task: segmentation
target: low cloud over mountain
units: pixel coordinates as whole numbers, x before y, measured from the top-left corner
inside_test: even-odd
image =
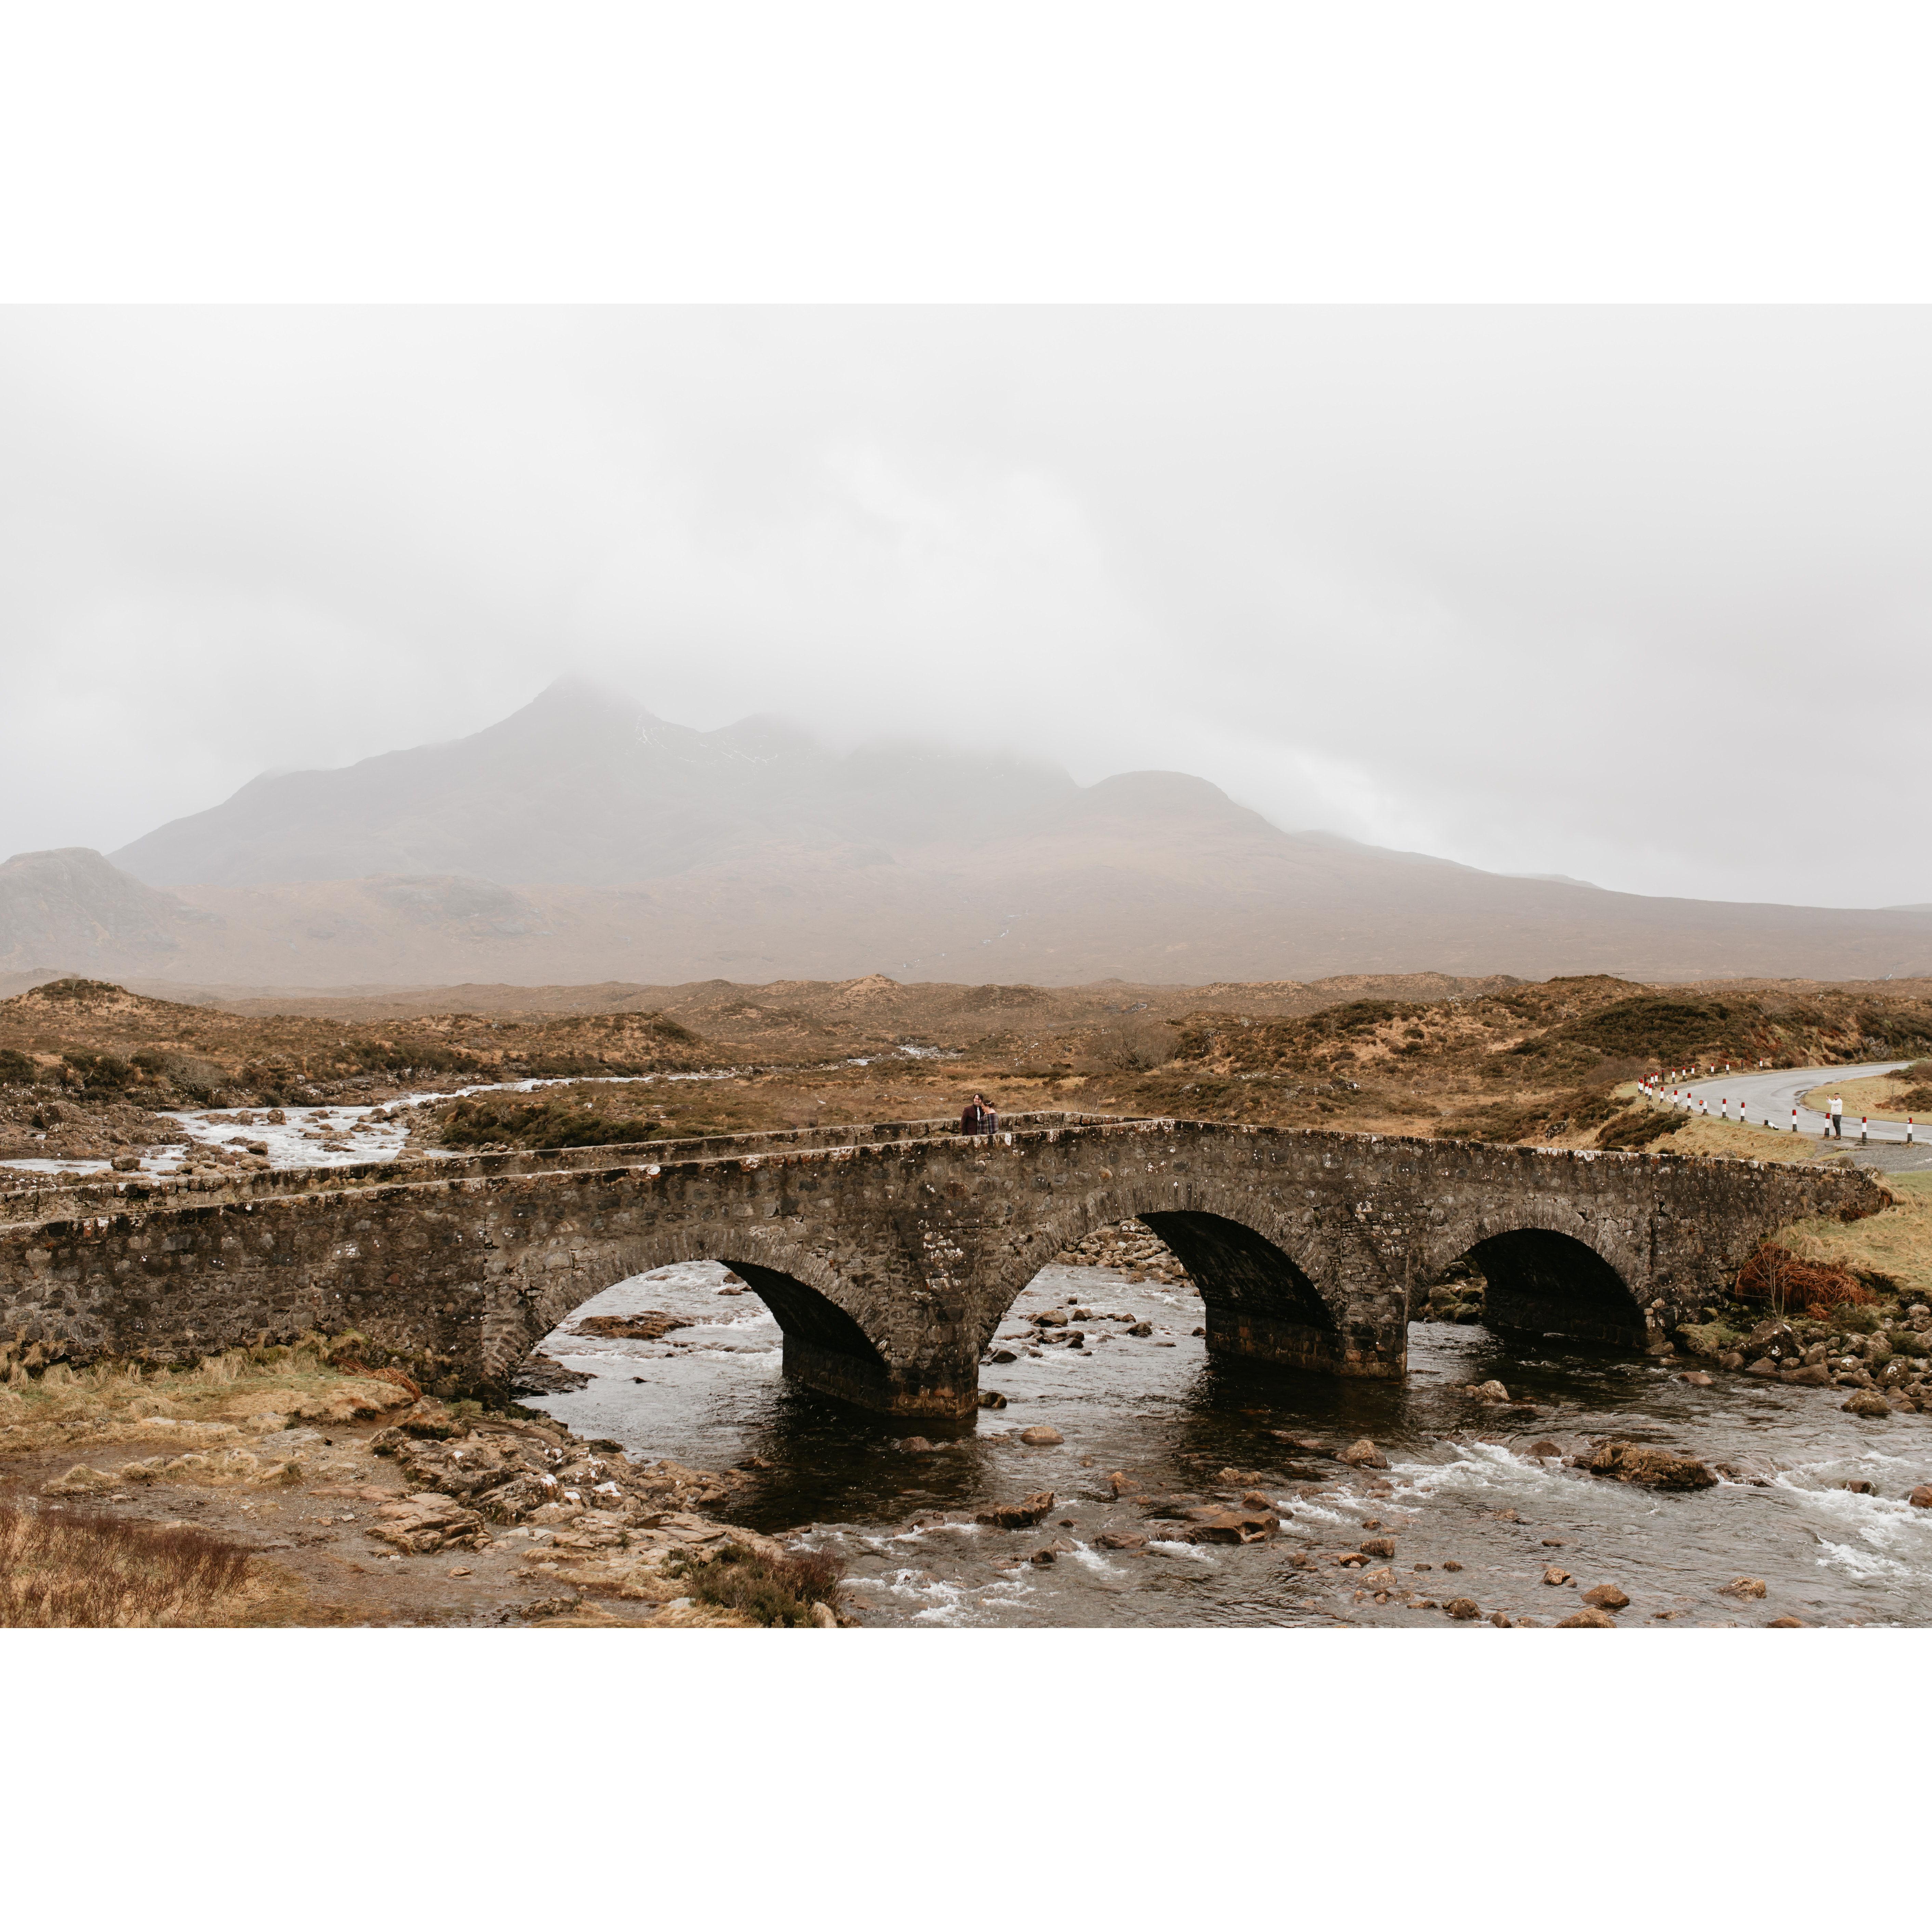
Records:
[[[1732,974],[1870,978],[1932,969],[1932,911],[1862,912],[1640,897],[1559,879],[1510,878],[1316,833],[1285,833],[1203,780],[1162,771],[1121,774],[1084,788],[1053,768],[892,745],[839,754],[766,718],[703,733],[665,722],[622,699],[567,681],[495,726],[454,742],[391,753],[344,769],[257,778],[218,807],[164,826],[106,858],[80,848],[21,855],[0,866],[0,968],[52,967],[232,984],[304,986],[495,980],[517,982],[856,976],[1070,984],[1111,976],[1166,983],[1418,970],[1523,975],[1602,970],[1658,980]]]

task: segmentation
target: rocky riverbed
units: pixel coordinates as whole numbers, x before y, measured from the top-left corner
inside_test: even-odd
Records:
[[[867,1625],[1313,1624],[1623,1627],[1932,1622],[1932,1421],[1900,1405],[1882,1415],[1846,1412],[1849,1391],[1564,1342],[1498,1336],[1466,1315],[1414,1324],[1406,1386],[1256,1374],[1207,1358],[1198,1298],[1156,1254],[1122,1250],[1114,1268],[1060,1262],[1043,1270],[996,1335],[981,1376],[990,1404],[956,1434],[855,1415],[782,1380],[778,1328],[758,1301],[714,1264],[689,1263],[618,1286],[578,1312],[544,1347],[582,1386],[530,1400],[589,1435],[624,1442],[635,1456],[730,1462],[748,1476],[719,1514],[843,1558],[851,1614]],[[643,1340],[614,1332],[640,1310],[678,1322]],[[1469,1307],[1466,1283],[1444,1306]]]

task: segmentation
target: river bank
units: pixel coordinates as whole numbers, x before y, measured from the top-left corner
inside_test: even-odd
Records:
[[[0,1403],[0,1622],[321,1625],[744,1627],[775,1622],[835,1624],[838,1566],[822,1558],[802,1566],[783,1544],[716,1514],[747,1481],[744,1475],[669,1462],[635,1466],[611,1443],[586,1442],[543,1416],[427,1400],[396,1371],[367,1372],[343,1342],[312,1338],[298,1348],[233,1351],[190,1371],[139,1373],[125,1366],[76,1372],[56,1364],[37,1376],[9,1361]],[[211,1560],[175,1594],[147,1588],[182,1556],[233,1553],[226,1567]]]

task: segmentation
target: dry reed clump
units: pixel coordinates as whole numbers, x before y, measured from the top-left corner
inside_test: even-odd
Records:
[[[338,1373],[359,1379],[386,1382],[404,1392],[412,1402],[422,1400],[423,1391],[419,1384],[400,1370],[393,1367],[370,1369],[356,1356],[333,1356],[331,1364]]]
[[[736,1544],[728,1544],[717,1555],[699,1559],[680,1552],[665,1563],[663,1574],[684,1581],[696,1600],[746,1615],[765,1627],[808,1627],[817,1622],[814,1606],[824,1605],[836,1611],[836,1591],[847,1568],[843,1559],[826,1552],[802,1552],[776,1557],[761,1556]]]
[[[190,1526],[163,1527],[133,1523],[95,1512],[68,1510],[31,1510],[0,1502],[0,1628],[124,1628],[179,1625],[206,1622],[248,1582],[248,1552]]]
[[[292,1345],[232,1348],[190,1368],[173,1370],[134,1362],[105,1362],[78,1369],[55,1363],[34,1376],[16,1344],[0,1344],[0,1455],[88,1442],[130,1440],[158,1431],[156,1422],[176,1424],[182,1432],[170,1438],[205,1447],[249,1430],[281,1426],[292,1418],[332,1423],[372,1416],[416,1399],[416,1385],[400,1371],[370,1370],[331,1359],[338,1344],[315,1335]]]
[[[1777,1312],[1800,1312],[1822,1316],[1838,1306],[1868,1306],[1877,1299],[1872,1290],[1840,1263],[1809,1260],[1780,1244],[1768,1241],[1761,1244],[1738,1275],[1735,1291],[1739,1300],[1767,1304]]]

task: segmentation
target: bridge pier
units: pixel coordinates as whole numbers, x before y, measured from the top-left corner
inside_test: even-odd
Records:
[[[1385,1331],[1358,1336],[1345,1335],[1336,1328],[1232,1304],[1223,1309],[1208,1302],[1204,1340],[1210,1353],[1276,1364],[1310,1372],[1346,1377],[1399,1378],[1406,1372],[1406,1323],[1396,1323]]]
[[[927,1363],[913,1370],[896,1370],[875,1358],[870,1362],[838,1350],[826,1348],[806,1337],[788,1334],[783,1342],[782,1368],[785,1376],[822,1394],[868,1410],[910,1419],[960,1420],[977,1410],[977,1360],[971,1359],[950,1367],[942,1363]]]

